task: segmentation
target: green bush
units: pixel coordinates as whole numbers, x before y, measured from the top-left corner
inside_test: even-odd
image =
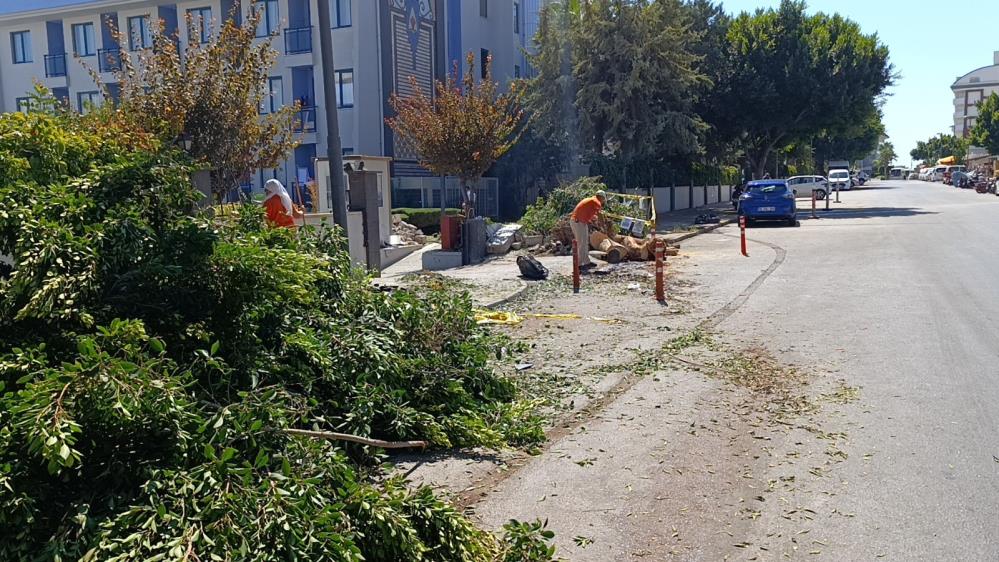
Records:
[[[168,150],[137,150],[120,144],[116,135],[86,125],[78,116],[0,115],[0,254],[14,256],[13,268],[0,276],[0,537],[0,560],[252,559],[257,560],[494,560],[506,548],[424,487],[411,490],[373,466],[364,450],[287,435],[286,427],[328,429],[387,439],[425,439],[435,447],[535,442],[543,437],[537,417],[517,398],[513,383],[492,372],[488,359],[497,352],[493,338],[475,324],[469,297],[429,288],[424,294],[375,292],[364,273],[352,267],[338,231],[266,229],[260,207],[246,206],[239,213],[213,219],[194,213],[197,198],[184,157]]]
[[[537,234],[548,234],[558,223],[561,218],[571,213],[582,199],[592,196],[601,190],[607,191],[607,186],[597,177],[582,177],[571,183],[560,185],[528,207],[519,222],[528,233]],[[605,206],[605,210],[615,214],[628,216],[630,213],[628,207],[615,203],[613,199]]]
[[[394,208],[391,213],[402,215],[404,221],[420,229],[426,234],[433,234],[440,231],[440,225],[441,213],[440,209],[432,208]],[[447,208],[445,211],[447,215],[459,215],[461,211],[455,208]]]

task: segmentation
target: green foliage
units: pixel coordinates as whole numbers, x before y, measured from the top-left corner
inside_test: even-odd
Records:
[[[758,177],[763,174],[769,156],[775,148],[807,140],[822,131],[862,120],[869,116],[872,104],[894,80],[893,68],[888,59],[888,50],[875,35],[864,35],[856,23],[837,14],[806,14],[804,1],[783,0],[778,8],[743,13],[734,19],[728,33],[729,75],[719,85],[720,106],[739,134],[745,138],[743,145]]]
[[[911,157],[916,160],[920,160],[929,165],[935,165],[938,160],[952,156],[954,156],[958,163],[963,162],[968,150],[970,143],[969,139],[959,138],[950,134],[939,134],[925,141],[918,141],[916,148],[910,152]]]
[[[528,207],[519,222],[527,232],[541,234],[548,234],[563,217],[572,212],[577,204],[584,198],[592,196],[598,191],[607,189],[606,185],[598,177],[583,177],[571,183],[560,185]],[[620,209],[606,209],[623,215],[624,210]]]
[[[884,141],[878,146],[877,157],[875,164],[876,170],[887,175],[887,170],[891,167],[897,156],[892,142]]]
[[[971,138],[976,145],[985,148],[990,154],[995,155],[999,154],[999,95],[993,92],[989,97],[978,104],[979,114],[975,125],[971,132]]]
[[[314,427],[388,439],[425,439],[435,446],[529,444],[544,438],[530,403],[517,400],[513,383],[492,373],[488,360],[497,353],[491,336],[475,324],[469,297],[432,289],[420,294],[375,292],[364,274],[352,267],[338,231],[268,229],[256,206],[215,219],[198,215],[185,157],[169,150],[145,151],[123,146],[109,128],[93,127],[85,118],[37,113],[0,115],[0,253],[14,257],[12,269],[0,276],[0,535],[1,560],[148,560],[152,559],[355,560],[494,560],[503,546],[425,488],[411,489],[349,459],[371,459],[364,451],[287,435],[286,427]]]
[[[699,36],[689,28],[683,6],[678,2],[621,2],[613,0],[595,0],[581,4],[578,15],[564,3],[551,6],[544,11],[536,41],[540,48],[532,60],[540,72],[531,82],[527,106],[539,120],[538,128],[540,136],[559,146],[585,150],[584,155],[608,157],[628,165],[638,160],[696,153],[702,123],[693,111],[693,104],[702,88],[710,84],[694,67],[700,58],[691,51]]]
[[[555,534],[547,528],[547,521],[537,520],[531,523],[522,522],[515,520],[510,520],[504,527],[504,541],[507,546],[502,558],[502,562],[548,562],[554,560],[555,546],[550,544]]]
[[[392,209],[392,214],[399,214],[403,216],[402,220],[422,230],[426,233],[437,232],[440,227],[441,212],[439,208],[413,208],[402,207]],[[460,209],[448,208],[444,211],[449,215],[456,215],[460,214]]]

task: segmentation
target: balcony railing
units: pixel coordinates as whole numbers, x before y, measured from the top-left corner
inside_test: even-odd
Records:
[[[308,133],[316,131],[316,107],[307,107],[301,109],[298,113],[294,126],[294,131],[299,132]]]
[[[113,48],[111,49],[102,49],[98,50],[98,56],[100,72],[114,72],[120,70],[122,66],[121,57],[121,48]]]
[[[285,30],[285,40],[286,54],[296,54],[312,52],[312,30],[310,26],[303,28],[290,28]]]
[[[44,63],[46,76],[47,78],[56,77],[63,77],[67,75],[66,57],[67,57],[66,53],[59,54],[50,54],[44,56]]]

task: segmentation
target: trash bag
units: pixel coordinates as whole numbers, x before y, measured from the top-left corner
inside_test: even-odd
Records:
[[[523,277],[532,280],[544,280],[548,278],[549,274],[549,270],[534,257],[527,255],[522,255],[517,257],[517,264]]]

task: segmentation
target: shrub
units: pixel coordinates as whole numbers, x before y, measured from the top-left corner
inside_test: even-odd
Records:
[[[528,207],[519,222],[527,232],[535,234],[549,234],[555,227],[561,218],[571,213],[579,202],[584,198],[592,196],[598,191],[602,190],[607,191],[607,187],[598,177],[582,177],[571,183],[561,185]],[[612,200],[604,209],[614,213],[624,215],[629,214],[628,208],[616,207]]]
[[[191,186],[185,157],[169,150],[136,150],[75,116],[0,115],[0,168],[0,253],[14,257],[9,276],[0,279],[0,532],[1,560],[70,559],[97,560],[193,559],[332,560],[493,560],[504,548],[425,487],[414,490],[353,459],[372,460],[361,450],[290,436],[282,430],[292,427],[330,429],[389,439],[426,439],[434,446],[529,443],[542,438],[536,417],[517,398],[511,382],[493,373],[488,359],[496,353],[491,336],[475,324],[469,297],[430,289],[423,295],[375,292],[363,272],[353,269],[338,231],[266,229],[259,206],[212,220],[192,212],[199,195]]]

